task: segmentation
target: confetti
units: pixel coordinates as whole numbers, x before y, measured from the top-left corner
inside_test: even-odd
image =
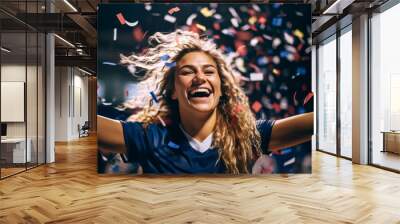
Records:
[[[159,58],[163,61],[166,61],[170,58],[168,54],[164,54],[166,55],[163,55]]]
[[[278,56],[274,56],[272,60],[274,64],[279,64],[280,62],[280,58]]]
[[[167,13],[164,17],[164,20],[171,23],[175,23],[176,21],[176,17],[172,16],[168,14]]]
[[[222,19],[222,16],[219,14],[215,14],[214,17],[215,19],[220,20]]]
[[[200,12],[204,17],[211,17],[215,12],[214,8],[213,10],[209,10],[207,7],[205,7],[201,9]]]
[[[258,12],[262,11],[261,10],[259,6],[255,4],[252,4],[253,9],[257,11]]]
[[[243,26],[242,25],[241,30],[245,31],[250,29],[250,26],[247,24]]]
[[[263,25],[266,25],[264,24],[268,21],[267,20],[264,16],[260,16],[262,17],[259,17],[258,22]]]
[[[125,22],[128,26],[133,27],[137,25],[138,23],[138,21],[132,22],[125,21]]]
[[[119,13],[116,15],[118,19],[122,26],[123,25],[126,23],[125,19],[122,14],[123,13]]]
[[[164,66],[167,66],[169,68],[175,67],[176,66],[176,62],[169,62],[171,63],[168,62],[164,64],[166,65]]]
[[[269,64],[268,63],[268,58],[264,56],[262,57],[257,58],[257,64],[261,66]]]
[[[280,70],[279,70],[275,68],[274,68],[272,72],[274,72],[272,73],[278,76],[281,74]]]
[[[288,33],[284,32],[284,37],[287,43],[291,44],[292,45],[294,41],[294,40],[293,36],[289,35]]]
[[[294,157],[290,159],[285,162],[283,166],[287,166],[292,164],[295,163],[295,157]]]
[[[272,43],[272,47],[275,48],[276,48],[281,44],[281,40],[279,38],[275,38]]]
[[[116,41],[117,39],[117,28],[114,28],[113,33],[113,41]]]
[[[116,66],[118,64],[111,62],[103,62],[103,66],[104,65]]]
[[[156,104],[159,102],[156,95],[153,91],[150,91],[150,94],[153,100]]]
[[[203,31],[206,31],[206,27],[200,24],[196,24],[196,27]]]
[[[175,7],[170,9],[169,8],[168,13],[172,15],[172,14],[180,11],[180,8],[179,7]]]
[[[100,154],[101,156],[103,161],[107,162],[108,161],[107,157],[105,157],[101,152]]]
[[[230,9],[228,9],[230,13],[231,13],[233,17],[238,18],[240,18],[235,9],[231,7],[228,8]]]
[[[273,26],[277,26],[278,27],[282,25],[282,18],[278,17],[272,19],[272,24]]]
[[[181,147],[179,145],[171,141],[169,141],[168,146],[175,149],[179,149]]]
[[[250,73],[250,80],[253,81],[262,81],[264,79],[263,74],[264,73]]]
[[[187,18],[186,23],[186,25],[190,26],[191,24],[192,26],[193,21],[197,16],[197,14],[192,14]]]
[[[255,37],[250,41],[250,45],[254,47],[255,46],[258,44],[259,40],[257,37]]]
[[[303,105],[306,105],[312,98],[314,94],[312,93],[314,92],[309,92],[311,93],[308,93],[304,100]]]
[[[249,18],[248,22],[252,25],[256,23],[257,21],[257,17],[253,16]]]
[[[268,35],[264,34],[262,36],[267,40],[272,40],[272,37]]]
[[[152,8],[151,3],[146,3],[144,4],[145,6],[145,10],[150,11],[151,11]]]
[[[116,15],[118,19],[122,26],[123,25],[125,24],[131,27],[133,27],[137,25],[138,23],[138,21],[132,22],[127,21],[124,17],[122,13],[119,13]]]
[[[222,32],[223,34],[231,36],[234,36],[236,33],[235,29],[231,28],[227,29],[223,29]]]
[[[231,18],[231,20],[230,20],[233,26],[237,28],[239,25],[239,23],[237,19],[235,18]]]
[[[257,113],[261,110],[262,106],[260,102],[259,101],[255,101],[252,105],[251,107],[253,110],[254,111]]]
[[[296,29],[293,33],[294,35],[300,39],[303,39],[304,35],[303,32],[299,31],[301,30]]]

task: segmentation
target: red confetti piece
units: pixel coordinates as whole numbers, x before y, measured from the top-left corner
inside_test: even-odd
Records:
[[[258,21],[260,24],[264,24],[268,21],[267,20],[265,17],[261,16],[262,17],[259,17]]]
[[[255,101],[252,105],[251,107],[253,110],[254,111],[257,113],[261,110],[262,106],[260,102],[259,101]]]
[[[172,14],[180,11],[180,8],[179,7],[175,7],[170,9],[169,8],[168,13],[172,15]]]
[[[314,96],[313,92],[309,92],[311,93],[308,93],[304,100],[303,105],[306,105],[312,98]]]
[[[119,13],[116,15],[119,21],[122,25],[126,24],[126,21],[122,13]]]

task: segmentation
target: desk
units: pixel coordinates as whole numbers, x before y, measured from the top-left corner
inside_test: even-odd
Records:
[[[390,152],[398,154],[400,154],[400,131],[384,131],[380,133],[383,133],[383,152]]]
[[[1,139],[1,150],[2,150],[1,154],[2,158],[6,160],[6,162],[13,163],[20,163],[31,162],[31,145],[32,143],[30,138],[28,138],[26,142],[28,143],[26,149],[26,153],[25,150],[25,138],[7,138],[5,139]]]

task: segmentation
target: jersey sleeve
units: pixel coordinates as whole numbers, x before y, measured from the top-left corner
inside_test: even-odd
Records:
[[[146,145],[146,136],[145,129],[140,122],[127,122],[121,121],[121,125],[122,125],[125,144],[126,149],[127,153],[126,153],[128,160],[128,162],[140,162],[145,157],[147,148]]]
[[[261,149],[264,155],[270,153],[269,148],[268,150],[272,131],[272,128],[275,122],[274,120],[257,120],[256,123],[257,130],[259,131],[261,138]]]

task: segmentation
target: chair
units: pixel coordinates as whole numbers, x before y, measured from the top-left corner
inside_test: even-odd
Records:
[[[89,132],[90,126],[89,121],[85,121],[84,125],[80,126],[78,123],[78,128],[79,138],[84,137],[85,137],[89,136]]]

